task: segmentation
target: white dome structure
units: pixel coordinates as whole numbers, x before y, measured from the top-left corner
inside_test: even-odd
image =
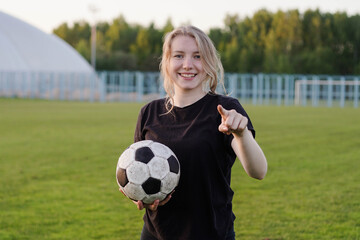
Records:
[[[0,11],[0,71],[47,72],[72,72],[93,73],[94,71],[91,66],[80,54],[64,41],[55,35],[48,34],[25,22]]]

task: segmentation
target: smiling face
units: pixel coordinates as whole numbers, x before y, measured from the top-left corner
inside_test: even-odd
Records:
[[[169,75],[174,84],[175,88],[175,94],[179,92],[184,92],[198,94],[203,94],[204,92],[202,86],[202,84],[206,77],[206,74],[203,68],[200,53],[198,47],[194,38],[189,36],[184,35],[180,35],[172,39],[171,46],[171,53],[168,68]]]

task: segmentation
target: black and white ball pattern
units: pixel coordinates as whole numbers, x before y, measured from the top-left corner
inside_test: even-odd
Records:
[[[143,140],[135,143],[129,146],[120,156],[117,164],[116,173],[117,182],[124,194],[129,198],[133,200],[140,200],[148,204],[152,203],[157,199],[161,200],[165,199],[168,194],[172,192],[179,182],[180,174],[180,165],[178,160],[172,150],[163,144],[149,140]]]

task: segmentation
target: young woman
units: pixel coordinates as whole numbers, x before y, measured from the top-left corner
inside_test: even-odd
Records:
[[[144,219],[144,225],[141,236],[141,240],[173,240],[177,239],[190,240],[221,240],[236,239],[233,225],[235,217],[232,211],[232,202],[233,192],[230,187],[231,168],[237,156],[249,176],[259,179],[263,179],[267,171],[267,161],[261,149],[254,138],[255,131],[247,114],[237,99],[215,94],[217,83],[223,81],[223,68],[216,50],[210,39],[204,32],[193,26],[186,26],[177,28],[165,36],[162,59],[160,66],[164,81],[164,86],[167,93],[167,98],[153,101],[142,108],[139,115],[134,138],[135,142],[147,139],[162,143],[170,147],[177,156],[181,165],[181,176],[178,186],[172,194],[162,201],[157,200],[151,205],[144,204],[140,201],[135,202],[140,210],[146,208]]]

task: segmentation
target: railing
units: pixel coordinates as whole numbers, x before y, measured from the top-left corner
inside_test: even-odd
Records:
[[[165,96],[165,92],[162,86],[162,80],[159,72],[124,72],[99,72],[95,74],[75,73],[31,72],[0,72],[0,97],[34,98],[81,101],[98,101],[102,102],[117,101],[145,102]],[[224,83],[225,89],[219,85],[217,91],[238,98],[243,103],[257,105],[280,105],[325,106],[330,107],[335,106],[344,107],[349,106],[358,107],[359,97],[359,82],[360,76],[302,75],[268,74],[236,74],[226,73]]]
[[[352,81],[346,81],[344,77],[340,77],[340,80],[335,80],[331,77],[328,77],[327,80],[321,80],[317,77],[311,79],[304,79],[296,81],[295,86],[295,105],[307,105],[307,102],[310,98],[313,106],[318,106],[320,101],[326,102],[326,105],[329,107],[333,106],[334,102],[338,101],[341,108],[345,106],[346,102],[350,103],[352,102],[354,107],[357,108],[359,100],[359,78],[355,77]]]

